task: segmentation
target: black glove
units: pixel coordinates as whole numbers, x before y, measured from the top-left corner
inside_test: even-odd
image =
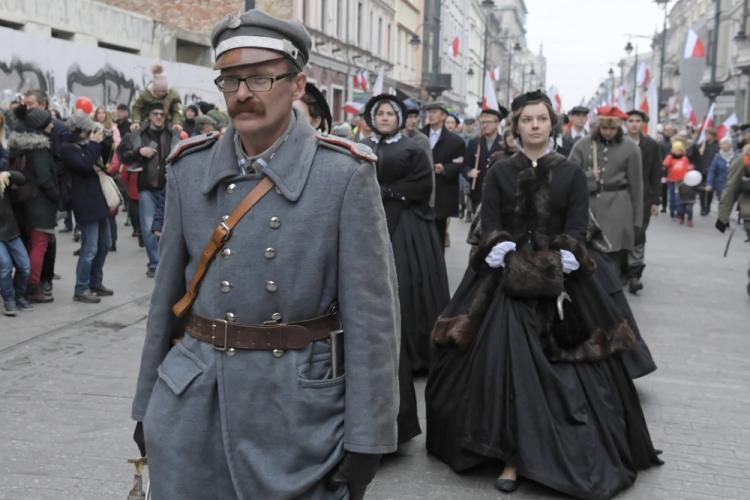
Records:
[[[645,242],[645,231],[642,227],[636,226],[634,226],[634,242],[635,246],[639,246],[644,244]]]
[[[723,233],[725,232],[729,225],[730,224],[725,223],[720,220],[717,219],[716,223],[715,224],[716,229]]]
[[[367,487],[374,477],[377,470],[381,455],[377,454],[366,454],[350,452],[346,452],[342,460],[337,467],[329,477],[328,482],[328,487],[332,490],[339,488],[343,484],[347,484],[349,491],[351,500],[359,500],[363,499]]]
[[[134,441],[137,445],[142,457],[146,457],[146,451],[145,440],[142,422],[138,421],[135,428],[133,436]]]

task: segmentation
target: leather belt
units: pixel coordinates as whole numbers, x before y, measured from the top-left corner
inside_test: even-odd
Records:
[[[189,335],[199,340],[210,344],[217,350],[224,351],[229,348],[249,350],[291,350],[304,348],[314,341],[328,339],[331,332],[341,328],[337,317],[334,313],[307,320],[287,323],[272,323],[260,325],[242,325],[228,322],[222,319],[208,319],[192,313],[188,320],[186,331]]]
[[[625,184],[623,185],[601,185],[595,190],[589,194],[597,194],[603,192],[611,192],[627,190],[629,185]]]

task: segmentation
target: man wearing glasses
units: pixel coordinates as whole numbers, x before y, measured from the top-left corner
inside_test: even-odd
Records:
[[[291,104],[304,93],[311,40],[303,26],[253,10],[221,20],[211,36],[220,75],[215,82],[223,93],[232,123],[226,133],[192,138],[178,146],[167,172],[166,214],[161,239],[161,261],[155,283],[132,416],[137,422],[135,437],[143,455],[148,451],[153,500],[268,499],[361,499],[382,454],[396,451],[398,321],[399,315],[395,271],[372,154],[346,141],[318,136]],[[257,186],[268,185],[269,178],[274,185],[229,232],[222,228],[237,219],[227,216]],[[173,310],[197,270],[207,268],[191,307],[179,317]],[[199,264],[206,243],[217,230],[230,238],[207,267]]]
[[[139,215],[140,228],[148,259],[146,275],[150,277],[154,276],[159,260],[159,242],[156,236],[151,230],[155,214],[160,209],[158,204],[163,203],[163,192],[166,181],[166,161],[173,147],[179,139],[178,134],[166,126],[166,114],[162,101],[152,101],[146,109],[148,118],[147,125],[142,129],[130,133],[123,139],[121,160],[126,164],[130,164],[129,172],[137,173]]]

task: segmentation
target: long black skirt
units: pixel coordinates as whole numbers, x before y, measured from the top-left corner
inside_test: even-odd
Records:
[[[413,383],[413,373],[429,371],[432,361],[432,350],[430,335],[433,324],[449,301],[449,290],[443,252],[434,222],[422,219],[409,210],[403,210],[391,237],[398,283],[401,314],[401,347],[399,371],[400,407],[398,419],[399,435],[399,442],[403,442],[421,433],[417,413],[416,396]]]
[[[635,388],[618,353],[602,361],[575,363],[552,363],[545,355],[541,343],[535,302],[515,299],[507,296],[498,288],[476,336],[466,351],[451,345],[440,347],[426,389],[427,413],[427,450],[459,472],[488,461],[499,460],[516,466],[519,475],[578,498],[598,500],[610,498],[633,483],[639,470],[660,463],[652,444]],[[469,270],[444,316],[456,313],[453,307],[466,307],[466,294],[471,295],[483,278]]]
[[[598,283],[610,296],[615,307],[619,313],[627,322],[636,337],[636,342],[633,349],[622,353],[622,359],[630,378],[635,379],[646,375],[656,370],[657,368],[650,351],[638,328],[636,321],[623,290],[622,284],[617,274],[615,261],[605,254],[589,248],[589,255],[596,261],[597,269],[593,276]]]

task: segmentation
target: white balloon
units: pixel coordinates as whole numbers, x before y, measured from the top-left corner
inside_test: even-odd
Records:
[[[687,172],[684,178],[684,182],[687,186],[694,187],[699,185],[702,181],[702,175],[699,171],[695,170],[691,170]]]

